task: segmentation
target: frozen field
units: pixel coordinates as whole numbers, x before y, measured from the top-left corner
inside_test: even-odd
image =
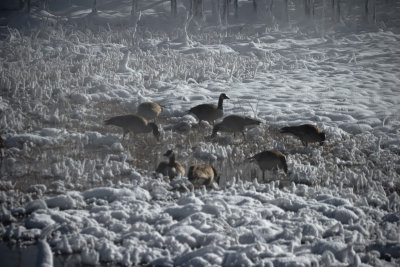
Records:
[[[130,16],[131,1],[97,0],[97,14],[92,13],[92,1],[58,1],[49,2],[48,12],[33,7],[29,16],[24,10],[7,14],[8,27],[0,27],[0,133],[3,140],[0,183],[0,234],[4,244],[20,246],[37,245],[37,259],[51,266],[52,254],[76,255],[81,263],[92,265],[108,263],[112,265],[199,266],[400,266],[400,1],[376,1],[376,18],[364,17],[364,0],[342,4],[341,18],[334,23],[329,1],[316,1],[315,19],[308,18],[289,0],[289,24],[280,13],[282,1],[275,1],[272,18],[259,10],[256,16],[250,1],[240,1],[239,17],[230,14],[228,24],[216,25],[207,0],[204,21],[187,18],[184,5],[178,4],[178,16],[171,18],[168,1],[139,1],[141,15]],[[223,133],[211,139],[212,126],[198,121],[187,112],[193,106],[204,103],[217,103],[220,92],[231,98],[224,101],[224,114],[238,114],[258,118],[263,124],[246,132],[246,138]],[[212,163],[221,177],[220,184],[211,189],[187,190],[187,176],[170,180],[155,174],[154,170],[168,149],[173,149],[186,170],[194,163]],[[135,113],[138,105],[146,101],[155,101],[165,107],[157,121],[163,139],[157,142],[152,135],[122,139],[122,129],[104,125],[104,120],[112,116]],[[258,166],[245,159],[259,152],[275,148],[286,155],[290,174],[269,172],[264,182]],[[295,137],[279,134],[280,127],[305,123],[315,124],[326,132],[327,140],[323,146],[310,145],[306,148]]]

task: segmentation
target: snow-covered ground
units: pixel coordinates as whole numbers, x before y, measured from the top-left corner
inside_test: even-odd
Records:
[[[364,0],[342,4],[342,18],[334,23],[329,1],[316,1],[315,19],[306,18],[294,1],[289,1],[289,24],[284,21],[279,0],[274,6],[275,17],[265,15],[262,7],[255,15],[251,1],[241,1],[238,18],[231,14],[228,25],[216,25],[217,19],[210,14],[211,2],[206,0],[205,21],[188,18],[183,5],[179,3],[177,16],[171,19],[168,1],[139,1],[140,15],[130,16],[131,1],[97,0],[97,13],[92,13],[92,1],[56,1],[50,1],[47,12],[32,7],[31,15],[18,11],[7,14],[8,27],[0,27],[0,133],[5,142],[2,151],[0,190],[0,235],[6,244],[27,246],[37,244],[38,261],[53,262],[49,254],[78,254],[82,263],[95,265],[101,263],[128,265],[139,264],[197,266],[223,265],[228,266],[400,266],[400,51],[400,1],[376,1],[376,22],[364,16]],[[197,120],[186,112],[200,103],[216,103],[221,92],[230,96],[224,103],[224,114],[242,114],[262,120],[262,125],[248,130],[244,140],[241,135],[220,134],[215,140],[210,138],[212,127],[206,123],[197,126]],[[220,184],[209,190],[202,188],[190,192],[186,176],[170,181],[153,172],[167,149],[173,149],[186,169],[194,163],[211,163],[221,176]],[[134,113],[139,103],[152,100],[165,107],[157,121],[163,138],[158,142],[151,136],[122,139],[122,130],[102,124],[104,120],[115,115]],[[246,158],[266,149],[278,149],[286,155],[290,174],[268,173],[268,181],[262,181],[260,169]],[[279,127],[305,123],[316,124],[327,133],[325,146],[310,145],[307,149],[294,137],[280,135]]]

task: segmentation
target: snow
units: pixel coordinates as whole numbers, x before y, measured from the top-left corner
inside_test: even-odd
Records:
[[[57,265],[57,255],[79,255],[80,263],[89,265],[228,266],[400,266],[400,122],[398,113],[400,100],[400,32],[399,1],[370,1],[370,10],[376,5],[376,23],[364,13],[364,1],[342,2],[342,17],[334,23],[330,1],[315,1],[317,9],[313,20],[304,16],[301,1],[289,1],[289,23],[284,18],[282,2],[276,0],[268,16],[266,2],[258,1],[261,9],[254,13],[251,1],[239,1],[241,8],[236,19],[231,11],[227,24],[215,25],[216,18],[211,14],[211,1],[205,1],[205,20],[187,17],[188,3],[179,1],[178,15],[171,19],[168,1],[139,1],[140,14],[130,15],[131,1],[97,0],[97,12],[92,11],[92,2],[73,1],[50,1],[46,11],[33,6],[30,15],[24,10],[5,13],[0,22],[7,21],[7,27],[0,26],[0,133],[5,145],[0,144],[0,235],[5,245],[34,246],[36,264],[42,266]],[[263,121],[261,125],[236,136],[222,133],[211,139],[212,124],[198,122],[187,110],[201,103],[217,104],[219,93],[226,93],[230,99],[224,101],[224,113],[250,116]],[[120,129],[102,124],[110,116],[134,113],[141,102],[155,101],[164,107],[157,121],[163,140],[157,141],[150,135],[122,137]],[[213,165],[222,179],[210,189],[194,189],[185,175],[172,181],[153,172],[167,149],[173,149],[186,170],[194,163],[207,163]],[[246,159],[265,149],[278,149],[286,155],[289,173],[269,172],[263,182],[259,168]],[[327,133],[324,146],[310,145],[305,148],[296,137],[279,135],[280,126],[314,123]]]

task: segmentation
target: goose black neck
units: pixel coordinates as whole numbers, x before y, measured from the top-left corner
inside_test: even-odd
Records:
[[[173,152],[172,154],[169,158],[169,164],[171,165],[175,164],[175,155]]]
[[[218,105],[218,109],[219,109],[223,110],[223,101],[224,99],[221,95],[219,98]]]

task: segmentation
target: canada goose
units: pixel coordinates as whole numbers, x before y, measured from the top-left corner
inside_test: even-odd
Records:
[[[213,125],[215,120],[222,117],[223,115],[223,100],[225,99],[229,99],[229,98],[225,93],[221,93],[219,97],[218,106],[214,104],[201,104],[194,107],[189,110],[189,112],[194,114],[198,119],[200,124],[201,120],[207,121]]]
[[[307,146],[309,142],[319,142],[321,146],[325,140],[325,133],[320,129],[317,126],[309,124],[305,124],[303,125],[287,127],[283,127],[280,131],[282,133],[289,133],[294,135],[300,139],[303,145],[307,147]]]
[[[160,133],[156,124],[154,123],[148,123],[148,121],[144,118],[140,116],[136,115],[120,115],[122,116],[118,116],[112,117],[104,121],[105,125],[112,125],[117,126],[123,128],[123,136],[122,140],[124,140],[125,135],[129,132],[133,132],[135,134],[144,133],[148,133],[152,131],[156,139],[159,140],[160,136]]]
[[[142,103],[138,106],[137,115],[144,117],[145,119],[149,121],[157,118],[161,112],[162,111],[162,107],[158,104],[153,102],[145,102],[143,103]]]
[[[226,117],[225,117],[222,122],[216,124],[213,128],[212,136],[210,137],[215,137],[218,131],[221,132],[231,132],[235,133],[238,132],[242,132],[244,138],[245,137],[244,132],[246,126],[257,125],[259,125],[261,122],[257,120],[248,117],[236,115],[230,115]]]
[[[160,173],[164,175],[162,176],[169,176],[170,180],[174,178],[180,174],[183,176],[185,173],[185,171],[183,167],[179,162],[175,161],[175,153],[171,150],[169,150],[163,155],[169,158],[169,161],[164,161],[160,163],[159,164],[156,170],[157,173]]]
[[[266,170],[270,170],[283,169],[286,174],[288,171],[288,169],[285,156],[279,151],[275,150],[272,150],[268,151],[264,151],[257,154],[247,159],[251,160],[249,161],[254,161],[254,159],[260,168],[263,174],[263,181],[265,178],[265,172]]]
[[[215,169],[211,166],[207,164],[196,164],[191,166],[190,167],[188,173],[188,178],[190,182],[195,186],[193,187],[202,187],[200,186],[204,185],[207,187],[211,187],[213,183],[214,179],[218,184],[219,180],[219,177],[217,177],[217,173]]]

